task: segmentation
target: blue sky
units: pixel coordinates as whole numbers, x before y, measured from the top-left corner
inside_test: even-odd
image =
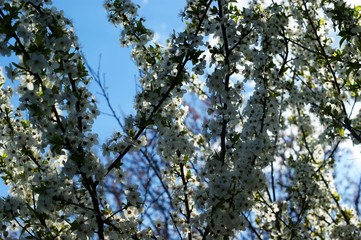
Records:
[[[74,25],[83,51],[88,61],[93,68],[97,70],[100,53],[101,55],[101,72],[105,74],[109,94],[113,107],[121,113],[129,114],[133,112],[133,103],[138,75],[137,69],[130,57],[130,49],[121,48],[119,44],[119,40],[120,29],[116,29],[111,23],[107,22],[106,14],[102,5],[104,1],[86,0],[53,0],[53,4],[60,10],[64,10],[66,16],[72,19]],[[146,18],[149,27],[155,32],[157,37],[160,41],[164,41],[174,29],[179,29],[182,25],[178,16],[184,4],[185,0],[138,0],[137,3],[141,5],[140,15]],[[100,133],[100,139],[102,140],[111,134],[118,127],[114,119],[105,115],[101,115],[95,123],[94,128],[94,132]],[[109,113],[108,109],[103,98],[98,94],[99,90],[93,82],[92,89],[98,101],[98,105],[101,111]]]
[[[133,101],[135,93],[138,76],[138,72],[136,67],[132,61],[130,55],[131,49],[120,48],[119,39],[120,29],[116,29],[112,24],[107,21],[106,13],[102,5],[104,1],[88,0],[52,0],[55,7],[64,11],[66,17],[70,18],[73,22],[80,44],[89,64],[96,70],[99,62],[99,56],[102,55],[101,60],[101,73],[106,75],[106,83],[113,108],[119,112],[127,115],[133,112]],[[146,19],[147,26],[155,32],[158,40],[164,42],[173,29],[180,30],[183,25],[178,16],[186,0],[139,0],[135,2],[141,5],[140,15]],[[102,114],[94,123],[94,132],[99,134],[101,142],[111,135],[115,130],[119,132],[119,127],[114,119],[106,115]],[[91,89],[97,100],[100,111],[108,113],[110,112],[103,98],[98,94],[99,90],[96,84],[92,82]],[[8,64],[10,60],[17,61],[17,59],[1,58],[0,59],[0,66],[4,68]],[[5,196],[7,192],[7,188],[3,184],[0,178],[0,196]]]

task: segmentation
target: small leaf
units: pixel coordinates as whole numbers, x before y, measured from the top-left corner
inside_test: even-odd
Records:
[[[186,175],[186,179],[189,180],[191,177],[191,172],[192,171],[188,170]]]
[[[345,133],[344,128],[341,127],[337,129],[338,133],[341,137],[344,137]]]

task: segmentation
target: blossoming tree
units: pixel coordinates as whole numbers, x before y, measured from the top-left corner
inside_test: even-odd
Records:
[[[94,148],[98,143],[97,134],[92,132],[92,124],[99,112],[87,85],[91,80],[83,59],[70,21],[52,6],[50,0],[0,0],[0,55],[16,55],[20,58],[0,72],[0,162],[1,176],[10,188],[9,196],[0,200],[1,238],[14,236],[33,239],[225,239],[244,236],[255,239],[357,239],[361,237],[359,220],[354,210],[343,205],[334,185],[332,173],[340,143],[351,139],[355,145],[361,142],[361,124],[358,103],[361,86],[360,70],[361,52],[361,8],[348,6],[343,0],[252,1],[242,5],[237,0],[188,0],[181,16],[186,25],[183,32],[173,32],[165,47],[152,41],[152,32],[146,27],[145,20],[137,14],[138,6],[128,0],[106,0],[104,6],[111,23],[121,27],[120,45],[133,47],[132,56],[141,73],[141,90],[135,100],[136,115],[118,123],[124,128],[104,142],[102,156]],[[184,103],[191,95],[207,105],[207,110],[190,125],[189,118],[194,114]],[[116,195],[116,205],[108,196],[109,192]],[[139,164],[138,155],[145,161]]]

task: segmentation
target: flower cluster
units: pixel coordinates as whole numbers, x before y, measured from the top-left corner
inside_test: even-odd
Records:
[[[104,4],[110,22],[121,27],[120,44],[132,48],[132,56],[140,72],[140,90],[135,99],[136,114],[125,118],[122,131],[116,132],[102,145],[102,155],[97,152],[98,134],[92,132],[92,124],[99,113],[95,99],[88,89],[91,78],[85,66],[71,21],[44,0],[0,1],[0,56],[16,54],[20,60],[0,70],[0,174],[10,189],[8,198],[0,198],[1,237],[8,238],[12,233],[38,239],[155,239],[159,238],[222,239],[249,233],[251,238],[298,239],[360,239],[360,224],[356,211],[342,204],[332,174],[335,168],[335,155],[341,142],[348,138],[360,144],[360,114],[354,113],[360,91],[360,7],[351,8],[342,0],[289,1],[266,3],[254,0],[245,5],[236,0],[188,0],[181,16],[186,25],[184,31],[172,34],[165,46],[152,41],[153,35],[137,12],[139,7],[130,0],[106,0]],[[205,103],[207,111],[194,114],[196,106],[186,106],[190,94],[199,98],[199,103]],[[191,115],[197,116],[197,131],[187,121]],[[333,44],[331,29],[341,38],[339,44]],[[16,88],[7,83],[8,79],[16,83]]]

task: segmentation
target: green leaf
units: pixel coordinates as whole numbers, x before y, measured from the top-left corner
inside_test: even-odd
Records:
[[[344,129],[345,128],[341,127],[337,129],[338,134],[342,137],[344,137],[345,133]]]
[[[191,177],[191,172],[192,171],[188,170],[186,175],[186,179],[189,180]]]
[[[77,230],[80,226],[80,225],[75,219],[75,221],[71,223],[71,227],[70,230]]]
[[[348,39],[348,37],[346,36],[344,37],[342,37],[339,43],[340,48],[341,47],[344,41]]]
[[[332,110],[332,107],[329,105],[328,105],[324,107],[323,110],[324,114],[326,115],[330,115]]]

